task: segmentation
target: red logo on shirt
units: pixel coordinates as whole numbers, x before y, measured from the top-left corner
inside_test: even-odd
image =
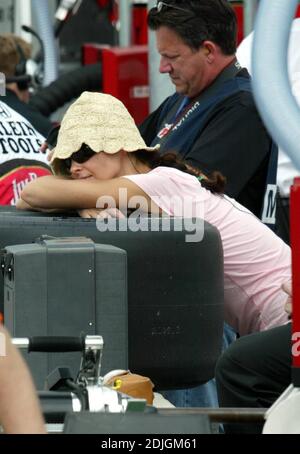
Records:
[[[32,166],[26,167],[22,166],[14,169],[11,172],[7,173],[0,178],[0,205],[15,205],[17,201],[20,197],[20,195],[25,185],[39,177],[51,174],[50,170],[45,169],[41,166]]]
[[[168,124],[166,123],[164,127],[161,129],[157,135],[158,138],[161,139],[168,134],[171,129],[173,125],[174,124]]]

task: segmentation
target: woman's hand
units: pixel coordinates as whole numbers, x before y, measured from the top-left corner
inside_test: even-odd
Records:
[[[104,209],[90,208],[88,209],[82,209],[78,210],[78,214],[83,218],[91,218],[102,219],[115,218],[124,219],[125,217],[124,215],[119,209],[115,208],[110,208],[103,210]]]
[[[112,218],[125,219],[125,215],[117,208],[109,208],[107,209],[101,210],[99,214],[98,219],[105,219]]]
[[[96,208],[90,208],[86,209],[81,209],[77,210],[77,214],[78,213],[80,217],[88,219],[89,218],[96,218],[98,217],[101,210]]]

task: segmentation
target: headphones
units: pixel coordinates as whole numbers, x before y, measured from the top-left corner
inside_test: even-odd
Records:
[[[27,73],[27,65],[28,61],[27,60],[24,52],[22,48],[19,43],[16,42],[16,48],[19,55],[19,61],[16,66],[14,76],[8,77],[6,78],[6,82],[9,83],[13,83],[13,82],[17,83],[18,87],[21,90],[27,90],[32,79],[32,77],[28,74]]]

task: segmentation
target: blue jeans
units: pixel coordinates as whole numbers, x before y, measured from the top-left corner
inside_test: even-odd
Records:
[[[163,391],[162,393],[164,397],[177,407],[219,407],[216,388],[215,380],[214,378],[206,383],[193,388],[176,390],[171,390]],[[223,341],[222,352],[236,339],[236,334],[228,324],[224,324]]]

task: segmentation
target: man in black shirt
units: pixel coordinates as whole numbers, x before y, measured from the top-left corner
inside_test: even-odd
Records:
[[[149,28],[156,32],[157,47],[161,56],[160,73],[168,73],[176,89],[176,94],[166,99],[139,127],[147,145],[160,143],[162,152],[175,149],[192,165],[198,167],[208,173],[214,170],[221,171],[227,178],[226,193],[255,213],[258,217],[262,216],[263,205],[267,183],[272,184],[273,193],[268,195],[269,207],[265,207],[264,220],[268,223],[274,223],[275,211],[273,204],[275,196],[277,150],[274,146],[275,166],[270,166],[271,151],[273,144],[257,112],[251,92],[250,79],[247,70],[241,68],[235,57],[237,24],[234,11],[226,0],[184,0],[166,0],[150,10],[148,17]]]

